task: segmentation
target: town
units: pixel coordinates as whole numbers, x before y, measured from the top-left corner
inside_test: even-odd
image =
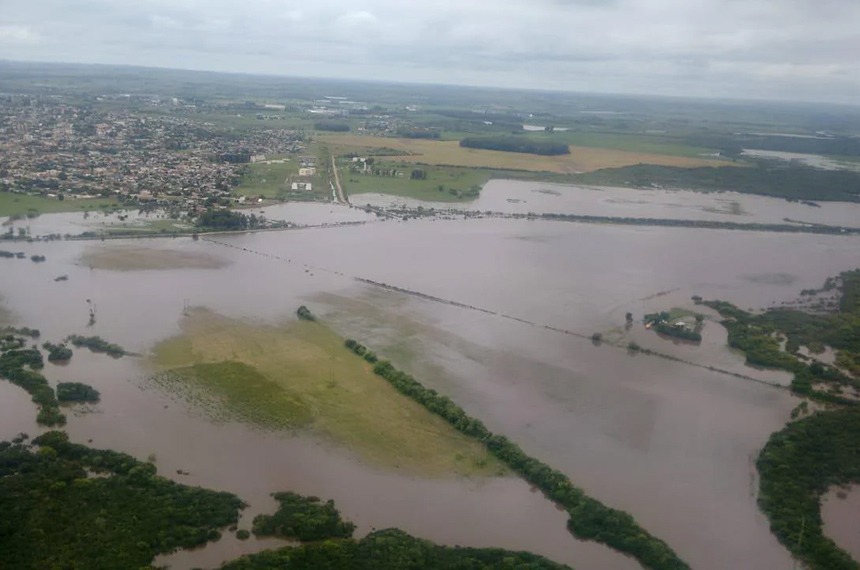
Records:
[[[102,98],[73,102],[71,97],[47,96],[3,95],[0,107],[0,191],[60,200],[91,200],[107,198],[126,208],[163,208],[178,216],[194,217],[212,207],[229,206],[244,200],[231,192],[241,181],[243,165],[266,157],[304,151],[303,131],[265,126],[251,130],[226,130],[211,123],[188,119],[179,100],[147,100],[148,107],[159,112],[142,112],[129,105],[105,104]]]

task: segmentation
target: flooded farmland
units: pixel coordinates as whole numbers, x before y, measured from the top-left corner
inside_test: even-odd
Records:
[[[783,199],[731,192],[697,192],[680,189],[638,189],[571,185],[505,180],[492,180],[484,186],[479,197],[473,201],[457,203],[444,202],[432,203],[382,194],[366,193],[352,195],[352,202],[359,205],[369,204],[380,207],[399,205],[415,208],[419,206],[444,210],[453,209],[481,212],[491,211],[509,214],[544,213],[570,214],[596,216],[715,221],[720,222],[777,224],[791,223],[802,224],[821,224],[848,227],[860,227],[860,204],[831,202],[811,203],[789,202]]]
[[[193,404],[151,386],[146,356],[159,341],[178,335],[186,306],[201,306],[231,318],[262,324],[280,323],[304,303],[342,335],[357,338],[519,445],[530,454],[565,472],[575,484],[610,506],[628,511],[648,530],[664,540],[695,568],[792,568],[792,559],[769,532],[767,519],[757,510],[755,458],[770,434],[783,426],[798,401],[776,385],[788,383],[787,375],[749,369],[725,344],[725,331],[713,320],[706,321],[703,344],[689,347],[664,340],[637,324],[625,331],[625,314],[691,306],[691,295],[728,300],[742,307],[760,308],[793,301],[801,289],[819,287],[826,277],[860,265],[860,239],[852,237],[611,226],[503,220],[389,222],[350,226],[191,238],[146,240],[145,247],[171,259],[215,259],[219,262],[189,267],[153,264],[135,269],[89,264],[87,258],[116,259],[118,249],[144,247],[143,241],[12,243],[8,248],[46,256],[46,263],[1,259],[0,293],[16,324],[41,328],[43,339],[56,341],[70,334],[96,334],[143,356],[117,359],[77,349],[69,366],[45,366],[49,381],[87,381],[102,393],[101,403],[68,416],[71,439],[154,459],[161,473],[181,482],[234,492],[251,504],[239,527],[247,528],[254,514],[274,509],[271,492],[287,490],[334,499],[344,516],[358,524],[360,534],[391,525],[439,543],[526,549],[578,568],[636,568],[636,563],[599,544],[574,540],[565,529],[566,515],[520,480],[508,477],[481,478],[423,477],[365,464],[349,450],[310,433],[295,435],[210,419]],[[0,382],[0,429],[5,438],[34,430],[34,408],[22,390]],[[175,567],[214,566],[240,552],[271,547],[271,541],[239,543],[227,538],[198,552],[180,553],[165,560]],[[626,352],[628,338],[688,362]],[[618,341],[595,347],[587,338],[596,331]],[[88,328],[88,298],[97,308],[96,324]],[[354,278],[388,284],[402,291],[378,287]],[[49,229],[51,215],[38,220]]]

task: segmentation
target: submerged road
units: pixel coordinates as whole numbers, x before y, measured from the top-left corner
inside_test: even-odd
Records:
[[[336,164],[334,154],[331,157],[332,170],[334,178],[335,183],[334,187],[337,202],[343,204],[349,204],[348,200],[342,189]]]

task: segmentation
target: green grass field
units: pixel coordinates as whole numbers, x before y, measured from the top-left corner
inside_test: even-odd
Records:
[[[442,419],[399,393],[383,379],[373,373],[371,365],[344,348],[342,338],[320,323],[302,321],[276,326],[264,326],[226,318],[201,309],[192,311],[183,323],[181,336],[161,342],[154,350],[154,362],[161,368],[155,379],[161,386],[182,396],[217,419],[239,420],[270,429],[308,429],[352,450],[369,463],[414,474],[427,476],[462,475],[487,476],[504,473],[504,469],[481,444],[456,431]]]
[[[462,168],[425,166],[395,161],[376,161],[374,168],[398,170],[403,176],[380,176],[358,173],[350,173],[348,169],[350,163],[346,161],[339,161],[341,184],[347,195],[355,196],[355,202],[360,204],[360,193],[382,193],[428,201],[449,202],[472,200],[478,196],[476,189],[481,187],[490,179],[490,171]],[[415,180],[409,178],[413,169],[421,169],[427,173],[427,179]]]
[[[0,192],[0,216],[26,215],[30,213],[53,213],[103,209],[120,206],[116,199],[89,199],[75,200],[71,199],[63,200],[33,196],[9,192]]]
[[[289,192],[289,178],[298,174],[299,164],[291,159],[287,159],[282,163],[255,163],[247,165],[248,170],[236,190],[241,195],[252,197],[260,196],[270,199],[278,199]]]

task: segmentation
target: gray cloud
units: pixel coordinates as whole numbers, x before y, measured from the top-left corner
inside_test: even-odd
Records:
[[[116,0],[5,0],[0,17],[0,57],[26,60],[119,63],[229,71],[496,85],[628,93],[804,99],[855,103],[860,101],[860,3],[841,0],[592,0],[488,1],[436,0],[432,5],[394,0],[317,0],[311,3],[286,0],[139,0],[133,3]]]

